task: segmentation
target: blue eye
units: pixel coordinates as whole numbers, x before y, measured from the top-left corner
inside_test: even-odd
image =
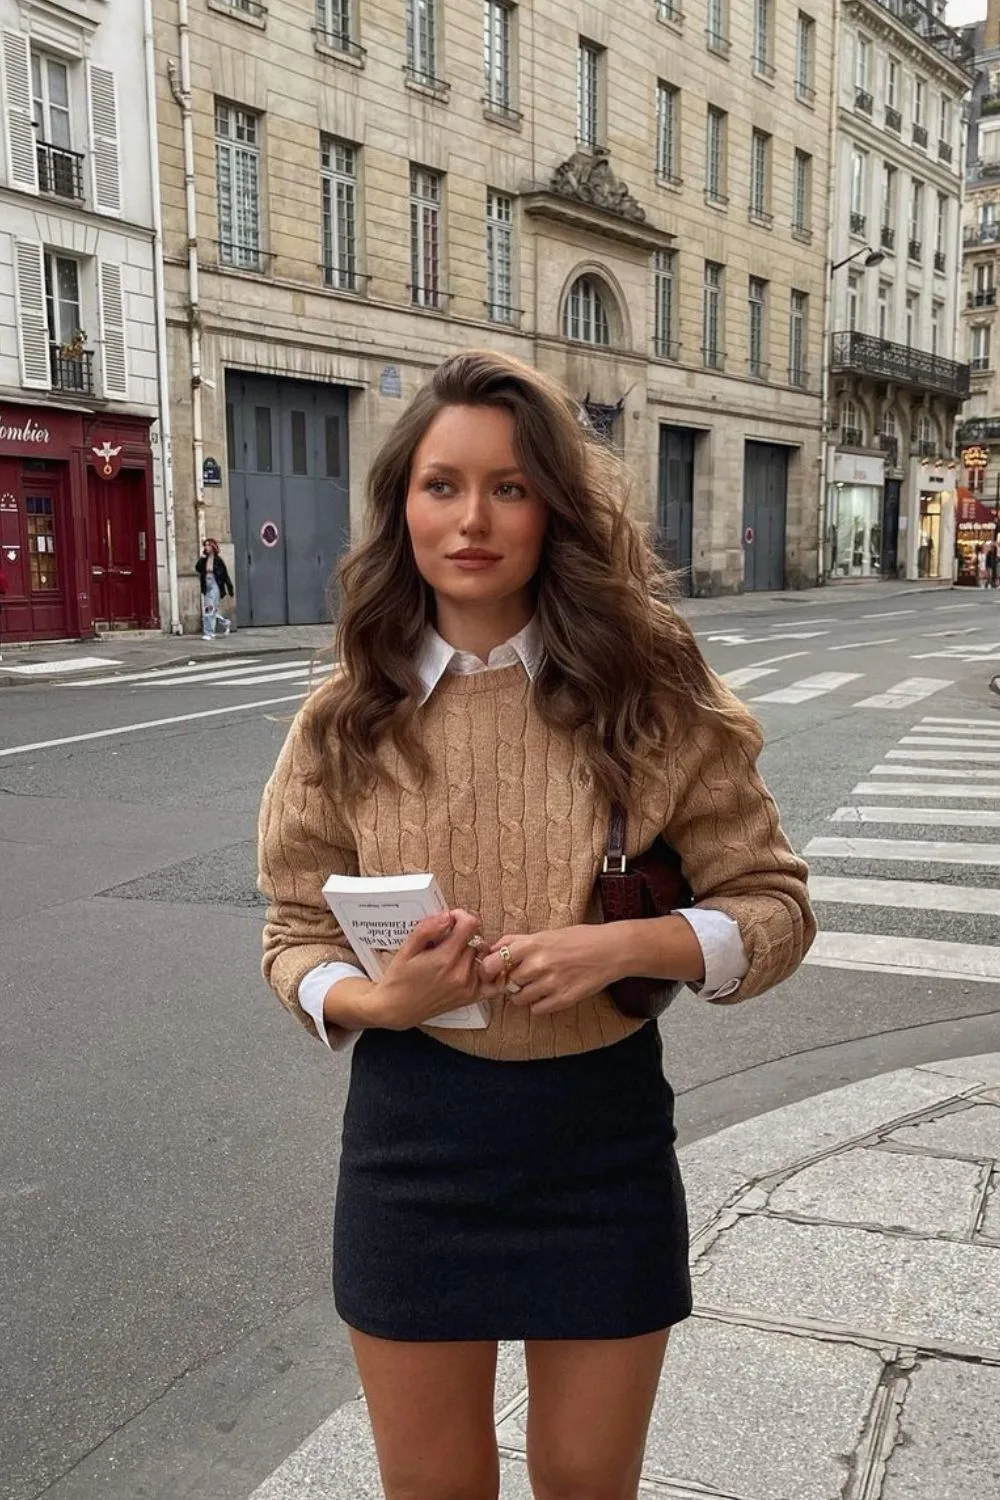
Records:
[[[506,482],[498,486],[497,492],[499,497],[503,499],[521,499],[525,498],[526,492],[523,486],[514,482]]]

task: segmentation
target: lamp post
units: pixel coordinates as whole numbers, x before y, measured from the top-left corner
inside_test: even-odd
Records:
[[[824,294],[824,308],[821,383],[821,405],[819,477],[818,513],[819,519],[818,582],[826,583],[826,551],[828,524],[828,498],[830,479],[828,468],[829,443],[828,438],[830,398],[830,378],[832,298],[832,280],[838,270],[863,256],[865,271],[882,263],[885,258],[884,252],[866,245],[859,248],[849,255],[829,264]]]

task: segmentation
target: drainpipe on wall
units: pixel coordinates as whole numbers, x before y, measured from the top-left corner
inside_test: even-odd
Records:
[[[190,377],[192,417],[192,452],[197,542],[199,553],[205,541],[205,506],[203,480],[204,445],[202,410],[201,324],[193,130],[191,99],[190,29],[188,0],[178,0],[178,26],[180,61],[179,79],[174,64],[167,65],[173,95],[181,111],[188,257],[188,294]]]
[[[839,54],[840,0],[834,0],[832,19],[832,53],[833,61],[832,102],[828,144],[829,161],[824,270],[821,363],[820,450],[818,465],[818,529],[817,584],[826,584],[826,548],[828,496],[831,477],[828,472],[830,395],[830,370],[832,327],[832,277],[830,269],[834,262],[834,231],[836,220],[836,192],[839,157],[838,127],[841,68]]]
[[[156,89],[152,0],[143,0],[143,39],[146,86],[153,228],[154,294],[156,322],[161,485],[163,490],[169,605],[169,630],[174,636],[182,633],[179,609],[171,428],[169,397],[163,253],[161,194],[159,170]]]

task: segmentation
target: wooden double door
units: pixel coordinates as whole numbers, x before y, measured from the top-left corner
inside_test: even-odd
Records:
[[[91,468],[88,472],[88,533],[93,619],[98,628],[117,629],[137,628],[148,612],[150,539],[147,533],[147,520],[145,476],[142,471],[123,469],[114,479],[104,480]]]

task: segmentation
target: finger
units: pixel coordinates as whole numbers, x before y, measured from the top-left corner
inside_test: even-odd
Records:
[[[454,909],[450,914],[453,924],[445,942],[442,946],[458,949],[467,947],[468,941],[479,929],[479,918],[461,909]]]
[[[451,929],[453,918],[450,912],[432,914],[415,926],[398,950],[397,957],[404,960],[415,956],[421,952],[440,943]]]

